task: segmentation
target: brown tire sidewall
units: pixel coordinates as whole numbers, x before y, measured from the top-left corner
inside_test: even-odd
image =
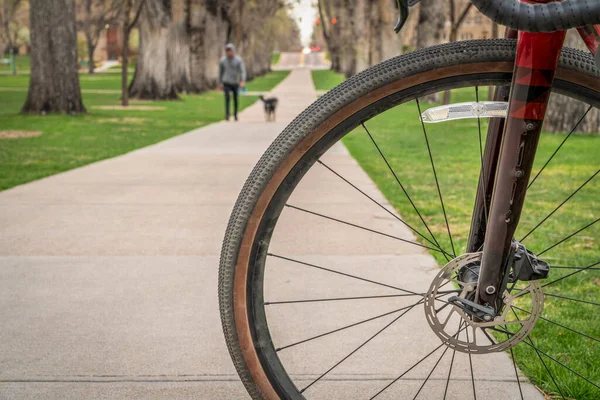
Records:
[[[338,125],[356,113],[389,96],[422,84],[447,78],[465,77],[483,74],[504,73],[513,73],[513,62],[479,62],[470,64],[457,65],[435,69],[399,79],[377,89],[349,103],[330,116],[302,139],[278,167],[271,177],[256,203],[245,228],[238,254],[233,279],[233,304],[235,327],[242,355],[254,382],[264,399],[280,399],[263,367],[254,345],[248,310],[248,283],[249,271],[253,264],[251,260],[259,227],[267,209],[281,184],[304,155]],[[559,67],[556,76],[556,80],[578,85],[600,93],[600,80],[578,71]]]

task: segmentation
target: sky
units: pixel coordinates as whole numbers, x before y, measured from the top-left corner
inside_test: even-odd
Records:
[[[314,4],[314,0],[298,0],[294,2],[293,9],[291,13],[296,20],[300,28],[302,40],[303,45],[307,46],[311,44],[310,43],[314,22],[317,14],[317,10]],[[301,21],[299,20],[301,17]]]

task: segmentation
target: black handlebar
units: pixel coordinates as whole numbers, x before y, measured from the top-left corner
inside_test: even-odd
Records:
[[[556,1],[549,3],[530,4],[517,0],[471,0],[472,4],[481,12],[495,22],[516,30],[532,32],[550,32],[569,29],[583,26],[600,24],[600,0],[565,0],[561,2]],[[399,31],[405,23],[408,16],[408,7],[413,5],[420,0],[397,0],[400,13],[400,19],[395,29]]]
[[[543,4],[530,4],[515,0],[471,0],[472,4],[481,12],[495,22],[513,29],[532,32],[550,32],[560,30],[565,30],[582,26],[600,24],[600,0],[566,0],[562,2],[554,2]]]

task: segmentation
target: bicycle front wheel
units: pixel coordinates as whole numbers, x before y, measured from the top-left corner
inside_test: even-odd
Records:
[[[542,136],[517,238],[553,266],[547,281],[517,282],[510,287],[505,316],[496,323],[475,326],[448,300],[475,282],[480,253],[465,254],[479,184],[488,120],[477,115],[466,119],[442,118],[442,124],[427,124],[423,115],[448,92],[452,103],[481,104],[492,90],[508,86],[512,78],[516,43],[513,39],[451,43],[397,57],[356,75],[317,101],[291,123],[265,153],[249,177],[236,204],[227,229],[220,262],[219,295],[222,322],[228,347],[239,375],[253,398],[409,398],[446,399],[483,398],[542,398],[531,382],[553,395],[589,400],[600,397],[600,372],[596,366],[600,351],[600,291],[597,201],[600,192],[594,179],[598,173],[598,135],[574,135],[581,126],[597,125],[600,100],[600,80],[592,57],[576,50],[564,49],[552,92],[566,97],[575,117],[564,134]],[[347,149],[376,183],[384,198],[346,153]]]

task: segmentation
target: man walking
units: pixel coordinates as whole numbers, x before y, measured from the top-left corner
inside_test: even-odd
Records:
[[[225,46],[226,55],[220,59],[219,66],[219,78],[218,76],[219,89],[223,89],[225,94],[225,112],[226,120],[229,120],[230,116],[230,98],[233,94],[234,111],[233,113],[235,121],[239,120],[237,116],[238,108],[238,89],[245,87],[246,73],[245,66],[242,58],[235,54],[235,47],[230,43]]]

